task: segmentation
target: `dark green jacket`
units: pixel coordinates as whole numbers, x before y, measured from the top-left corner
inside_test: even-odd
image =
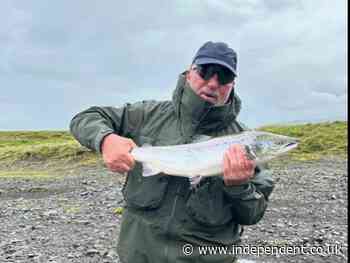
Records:
[[[189,243],[195,246],[204,244],[231,245],[239,241],[240,225],[249,225],[257,223],[262,217],[266,209],[268,197],[273,189],[273,183],[268,171],[257,168],[255,177],[249,182],[239,186],[225,186],[221,177],[211,177],[204,179],[196,189],[191,189],[187,178],[161,174],[149,177],[142,177],[142,165],[137,162],[135,168],[129,172],[123,191],[127,208],[124,214],[119,243],[119,256],[123,262],[177,262],[196,262],[195,258],[185,257],[181,252],[181,244]],[[185,75],[181,74],[176,88],[174,92],[172,101],[144,101],[127,105],[121,108],[105,107],[92,107],[80,113],[73,118],[70,127],[72,133],[81,144],[93,150],[100,151],[101,142],[106,135],[113,133],[133,139],[137,145],[150,144],[155,146],[166,145],[174,145],[193,142],[199,135],[219,136],[241,132],[245,129],[236,119],[241,107],[240,99],[232,93],[229,104],[221,106],[212,106],[194,93],[185,80]],[[219,257],[207,257],[199,262],[229,262],[229,255]],[[154,250],[154,246],[160,246],[163,248]],[[163,260],[151,261],[155,258],[163,258]]]

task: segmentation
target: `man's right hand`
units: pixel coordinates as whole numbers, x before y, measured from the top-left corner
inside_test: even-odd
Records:
[[[103,140],[101,148],[103,159],[108,169],[114,172],[123,173],[127,172],[133,168],[135,164],[135,160],[130,153],[131,149],[137,146],[134,141],[128,138],[122,137],[115,134],[108,134]]]

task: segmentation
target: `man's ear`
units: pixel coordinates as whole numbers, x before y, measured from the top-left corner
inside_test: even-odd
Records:
[[[186,77],[186,81],[189,81],[190,77],[189,74],[190,76],[190,70],[191,70],[190,68],[187,72],[186,70],[185,77]]]
[[[193,74],[191,73],[193,66],[193,64],[191,64],[189,68],[186,72],[185,75],[186,73],[186,79],[188,82],[190,78],[190,74]]]

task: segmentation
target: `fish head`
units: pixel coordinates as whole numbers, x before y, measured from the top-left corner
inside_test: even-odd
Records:
[[[257,132],[255,138],[254,142],[251,148],[257,159],[262,160],[269,160],[273,158],[281,155],[297,147],[299,142],[299,139],[292,137],[265,132]]]

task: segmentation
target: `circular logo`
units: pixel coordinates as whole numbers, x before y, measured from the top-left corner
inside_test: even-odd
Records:
[[[182,249],[183,250],[183,254],[186,256],[189,256],[193,254],[193,246],[190,244],[185,244]]]

